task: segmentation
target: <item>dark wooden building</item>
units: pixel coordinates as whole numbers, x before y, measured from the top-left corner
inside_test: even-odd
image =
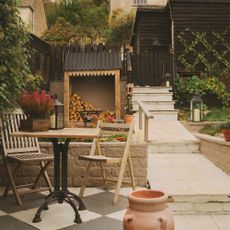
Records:
[[[131,45],[133,46],[132,65],[132,72],[130,80],[137,85],[145,85],[160,86],[163,82],[163,77],[167,72],[174,76],[176,72],[183,73],[188,72],[185,65],[177,58],[184,54],[185,46],[179,41],[178,36],[182,32],[184,32],[184,37],[187,43],[190,44],[196,39],[192,33],[193,32],[206,32],[206,40],[220,53],[226,52],[226,47],[221,43],[221,39],[214,42],[215,37],[212,32],[224,33],[222,32],[227,31],[223,36],[225,40],[229,45],[230,33],[227,29],[230,25],[230,0],[169,0],[167,5],[165,7],[157,8],[150,7],[146,8],[138,8],[136,14],[131,41]],[[200,53],[206,56],[211,63],[215,60],[211,53],[206,52],[207,48],[199,41],[195,48]],[[187,61],[193,64],[194,62],[194,53],[189,51],[185,56]],[[195,66],[194,71],[198,73],[204,71],[204,65],[200,63]],[[225,54],[225,58],[230,60],[229,51]]]

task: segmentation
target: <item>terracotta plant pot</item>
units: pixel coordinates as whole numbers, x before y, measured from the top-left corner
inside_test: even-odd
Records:
[[[230,142],[230,129],[223,129],[222,132],[224,136],[225,141]]]
[[[129,206],[125,214],[123,221],[123,229],[126,230],[174,230],[174,223],[172,215],[169,210],[167,203],[168,196],[164,193],[160,191],[152,190],[143,190],[139,191],[135,191],[128,195],[129,202]]]
[[[134,118],[134,116],[132,115],[124,115],[124,119],[125,123],[129,123],[133,122]]]

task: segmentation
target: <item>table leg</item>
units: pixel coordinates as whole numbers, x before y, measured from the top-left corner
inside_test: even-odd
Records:
[[[48,209],[48,204],[54,201],[58,201],[58,203],[63,203],[63,201],[66,201],[74,210],[75,214],[75,218],[74,222],[77,223],[82,223],[81,217],[80,216],[76,205],[73,201],[72,199],[73,199],[78,202],[79,206],[79,210],[84,210],[86,209],[84,204],[80,198],[75,194],[68,191],[68,185],[67,181],[68,175],[67,173],[68,169],[68,148],[70,140],[71,139],[66,139],[65,143],[58,143],[58,139],[54,138],[56,139],[52,139],[54,156],[54,191],[52,192],[48,195],[43,203],[38,209],[33,220],[34,223],[42,221],[41,220],[41,212],[44,210]],[[60,176],[60,170],[62,170],[62,176]],[[62,161],[60,165],[60,162],[60,161],[62,157]]]

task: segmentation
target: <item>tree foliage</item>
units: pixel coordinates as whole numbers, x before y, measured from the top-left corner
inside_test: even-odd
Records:
[[[122,10],[118,9],[119,10],[115,10],[110,17],[109,22],[110,30],[107,39],[108,42],[112,42],[121,43],[130,39],[132,29],[134,18],[134,12],[132,11],[128,14],[123,14]]]
[[[15,0],[8,0],[0,3],[0,62],[0,111],[12,108],[15,103],[16,99],[22,90],[25,82],[28,75],[29,71],[27,60],[28,54],[25,45],[28,40],[28,36],[23,23],[18,14]]]
[[[54,43],[60,43],[59,41],[61,40],[67,44],[74,43],[78,42],[83,44],[88,43],[103,42],[105,41],[105,37],[108,32],[108,16],[109,14],[108,1],[90,0],[81,1],[77,0],[68,1],[67,5],[66,1],[62,1],[58,4],[56,3],[52,3],[46,0],[47,10],[46,10],[48,22],[50,28],[45,34],[44,38],[49,42]],[[49,39],[47,39],[47,32],[49,35]],[[65,26],[65,29],[60,27]],[[62,18],[60,22],[60,18]]]
[[[86,0],[82,1],[76,0],[64,0],[59,3],[53,3],[49,0],[44,0],[49,28],[49,30],[45,33],[44,37],[49,43],[57,45],[62,44],[71,44],[75,43],[86,44],[90,44],[102,42],[117,43],[121,43],[125,41],[129,40],[131,33],[134,16],[133,12],[125,15],[121,10],[115,10],[111,16],[109,16],[109,0]],[[61,20],[58,18],[62,18]]]
[[[67,44],[75,44],[80,42],[81,37],[78,31],[77,27],[76,27],[65,21],[65,19],[60,17],[61,18],[58,18],[55,24],[48,30],[47,30],[43,36],[44,39],[50,44],[56,46]]]

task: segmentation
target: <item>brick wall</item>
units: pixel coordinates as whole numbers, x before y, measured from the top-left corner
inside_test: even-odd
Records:
[[[82,177],[84,173],[86,162],[78,160],[78,154],[89,154],[90,144],[86,143],[70,143],[69,149],[68,162],[68,186],[80,186]],[[147,144],[143,143],[144,144],[131,144],[131,154],[133,166],[134,173],[137,184],[141,186],[145,186],[147,179]],[[39,170],[39,166],[32,164],[28,165],[24,165],[21,170],[19,170],[16,176],[16,183],[30,183],[35,177]],[[124,145],[121,143],[102,143],[101,148],[102,152],[108,152],[108,156],[120,156],[123,152]],[[90,175],[87,186],[99,186],[103,184],[101,174],[100,168],[97,164],[93,164],[90,171]],[[118,174],[118,165],[110,165],[109,167],[105,167],[105,171],[107,176],[112,178],[116,178]],[[47,152],[52,152],[52,143],[40,143],[42,151]],[[0,185],[4,184],[5,180],[3,167],[0,167]],[[49,165],[48,171],[53,183],[53,165]],[[128,178],[126,173],[125,177]],[[45,185],[43,183],[39,185]]]

